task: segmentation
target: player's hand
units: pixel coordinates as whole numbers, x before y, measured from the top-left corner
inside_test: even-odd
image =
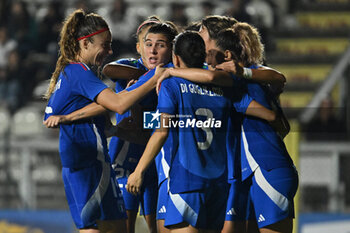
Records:
[[[162,81],[163,81],[171,76],[170,73],[172,68],[163,68],[164,70],[162,74],[160,76],[157,81],[156,90],[157,94],[159,94],[159,92],[161,85]]]
[[[59,124],[60,124],[66,121],[64,115],[53,115],[51,116],[44,121],[43,124],[48,128],[57,128]]]
[[[143,181],[143,177],[141,173],[139,173],[135,170],[132,174],[129,175],[126,187],[127,191],[132,194],[135,195],[139,194],[141,190],[141,188]]]
[[[216,69],[219,69],[228,72],[232,73],[240,77],[243,77],[243,66],[241,65],[237,62],[233,60],[231,61],[227,61],[222,63],[218,65],[216,65]]]
[[[128,83],[126,87],[127,88],[131,86],[137,82],[137,80],[133,79],[131,79]]]
[[[63,115],[53,115],[51,116],[44,121],[43,124],[48,128],[55,128],[59,126],[59,124],[66,122],[66,117]]]

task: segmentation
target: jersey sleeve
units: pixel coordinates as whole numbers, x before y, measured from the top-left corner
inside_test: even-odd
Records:
[[[173,115],[176,113],[177,106],[177,102],[178,98],[175,92],[176,92],[177,89],[172,84],[170,77],[162,82],[158,97],[158,103],[157,110],[158,108],[161,113],[167,113]]]
[[[244,94],[241,99],[242,100],[233,102],[233,105],[237,112],[245,113],[249,105],[253,100],[248,94]]]
[[[78,67],[74,67],[71,72],[73,74],[69,77],[72,78],[72,92],[85,97],[91,100],[92,101],[94,101],[98,94],[108,87],[90,70],[85,70],[82,68]]]
[[[131,91],[139,87],[145,83],[151,78],[152,78],[155,72],[155,70],[150,70],[152,71],[149,71],[140,77],[138,81],[134,84],[126,89],[126,91]]]

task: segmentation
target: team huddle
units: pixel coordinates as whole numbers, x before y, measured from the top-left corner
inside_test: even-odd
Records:
[[[278,97],[283,90],[285,79],[281,73],[264,65],[264,49],[257,29],[250,25],[225,16],[209,16],[179,32],[175,24],[152,16],[141,23],[136,32],[139,59],[127,58],[108,63],[103,69],[103,74],[115,82],[115,92],[106,86],[91,69],[92,66],[102,66],[106,57],[111,54],[111,33],[105,20],[97,14],[76,10],[65,20],[61,32],[59,57],[46,94],[48,102],[45,112],[44,124],[48,127],[60,127],[59,148],[62,165],[62,173],[66,195],[72,217],[80,232],[92,233],[105,232],[135,232],[135,223],[138,211],[144,216],[151,233],[160,232],[292,232],[294,213],[293,199],[298,187],[298,174],[282,140],[289,130],[289,125],[278,102]],[[142,123],[145,112],[152,114],[151,121],[158,119],[159,124],[153,131],[142,129]],[[108,111],[116,112],[116,126],[111,126]],[[107,147],[107,138],[112,137]]]

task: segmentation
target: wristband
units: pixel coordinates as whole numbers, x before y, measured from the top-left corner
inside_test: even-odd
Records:
[[[246,79],[252,79],[252,69],[244,67],[243,68],[243,77]]]

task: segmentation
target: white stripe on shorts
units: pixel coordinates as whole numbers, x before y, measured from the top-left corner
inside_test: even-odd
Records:
[[[102,172],[100,181],[94,193],[90,198],[82,210],[81,214],[82,220],[85,214],[89,215],[96,207],[100,206],[101,202],[102,199],[108,188],[110,180],[110,171],[111,167],[110,164],[105,162],[104,153],[101,136],[98,132],[97,128],[96,128],[95,124],[93,124],[94,130],[96,136],[97,142],[97,158],[102,164]]]
[[[164,149],[162,146],[161,151],[161,156],[162,154],[161,162],[163,170],[164,173],[166,178],[170,177],[169,176],[169,172],[170,168],[166,160],[165,161],[165,156]]]
[[[251,171],[254,172],[259,166],[251,154],[249,150],[249,146],[246,137],[243,125],[242,124],[241,131],[242,131],[241,133],[244,146],[244,148],[247,160],[249,164]]]
[[[196,222],[198,217],[198,214],[185,202],[179,194],[173,194],[170,192],[169,191],[169,195],[174,205],[181,214],[181,215],[186,217],[188,220],[188,218],[192,220],[189,222]]]
[[[260,167],[258,167],[255,172],[254,175],[254,177],[256,181],[259,186],[267,195],[278,207],[284,211],[285,211],[288,209],[289,203],[288,199],[284,196],[268,183],[261,171]]]

